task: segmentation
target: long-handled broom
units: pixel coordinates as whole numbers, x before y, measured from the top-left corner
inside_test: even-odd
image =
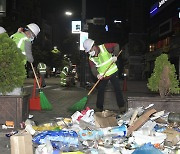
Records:
[[[44,110],[52,110],[52,106],[50,102],[49,102],[47,98],[41,89],[40,85],[38,81],[37,75],[36,75],[32,62],[31,65],[35,78],[39,89],[40,99],[41,109]]]
[[[88,97],[92,92],[100,81],[102,79],[98,79],[97,81],[88,93],[87,96],[83,97],[80,101],[77,102],[68,109],[73,112],[78,111],[79,111],[83,110],[87,102],[88,98]],[[103,77],[112,65],[114,62],[113,62],[108,66],[103,74]],[[118,53],[117,57],[121,54],[122,50]]]

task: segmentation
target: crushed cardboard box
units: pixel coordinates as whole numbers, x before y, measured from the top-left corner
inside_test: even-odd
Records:
[[[163,133],[164,133],[168,136],[167,137],[165,141],[165,143],[169,145],[169,146],[173,146],[177,144],[180,140],[180,132],[176,131],[175,130],[171,128],[167,128]]]
[[[128,131],[127,136],[131,135],[131,133],[141,127],[149,118],[152,114],[156,112],[156,110],[154,109],[150,109],[152,110],[149,110],[142,115],[134,122],[128,127]]]
[[[112,111],[104,110],[106,111],[100,112],[95,112],[94,116],[95,124],[96,126],[102,128],[109,127],[118,126],[116,118],[116,114]]]
[[[32,138],[31,134],[24,132],[22,133],[16,134],[10,137],[11,150],[11,154],[33,154]]]

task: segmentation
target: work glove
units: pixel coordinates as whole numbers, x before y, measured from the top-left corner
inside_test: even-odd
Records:
[[[19,28],[18,28],[17,32],[23,32],[23,28],[21,27]]]
[[[115,56],[112,57],[112,62],[116,62],[117,61],[117,57]]]
[[[97,76],[98,80],[102,80],[103,79],[103,75],[99,74]]]

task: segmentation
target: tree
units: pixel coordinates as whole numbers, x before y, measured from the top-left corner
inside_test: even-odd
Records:
[[[153,72],[148,80],[148,82],[147,87],[152,91],[159,92],[159,93],[162,99],[163,98],[169,94],[177,94],[180,92],[179,83],[178,79],[177,78],[175,67],[173,64],[172,65],[168,59],[168,55],[166,54],[162,54],[156,58],[155,65]]]
[[[9,92],[11,92],[16,88],[23,86],[25,78],[26,78],[26,72],[24,64],[24,56],[21,52],[19,48],[18,49],[15,43],[7,34],[8,33],[2,33],[4,34],[0,34],[0,43],[1,41],[0,48],[0,92],[4,95]]]

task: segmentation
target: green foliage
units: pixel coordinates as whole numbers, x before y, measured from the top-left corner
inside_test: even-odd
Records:
[[[160,56],[156,58],[155,65],[153,72],[151,75],[152,76],[148,79],[148,83],[147,86],[150,90],[155,92],[159,92],[159,87],[160,83],[159,85],[161,79],[161,75],[163,71],[163,68],[166,66],[168,66],[170,69],[169,77],[170,81],[169,93],[174,94],[178,94],[180,91],[179,85],[179,81],[177,80],[176,69],[175,71],[175,66],[168,61],[168,55],[166,54],[161,54]]]
[[[23,60],[24,60],[25,57],[24,56],[21,52],[19,48],[18,49],[14,41],[5,33],[2,34],[0,34],[0,74],[0,92],[4,95],[9,92],[12,92],[14,88],[20,87],[23,86],[25,78],[26,78],[26,72]]]

